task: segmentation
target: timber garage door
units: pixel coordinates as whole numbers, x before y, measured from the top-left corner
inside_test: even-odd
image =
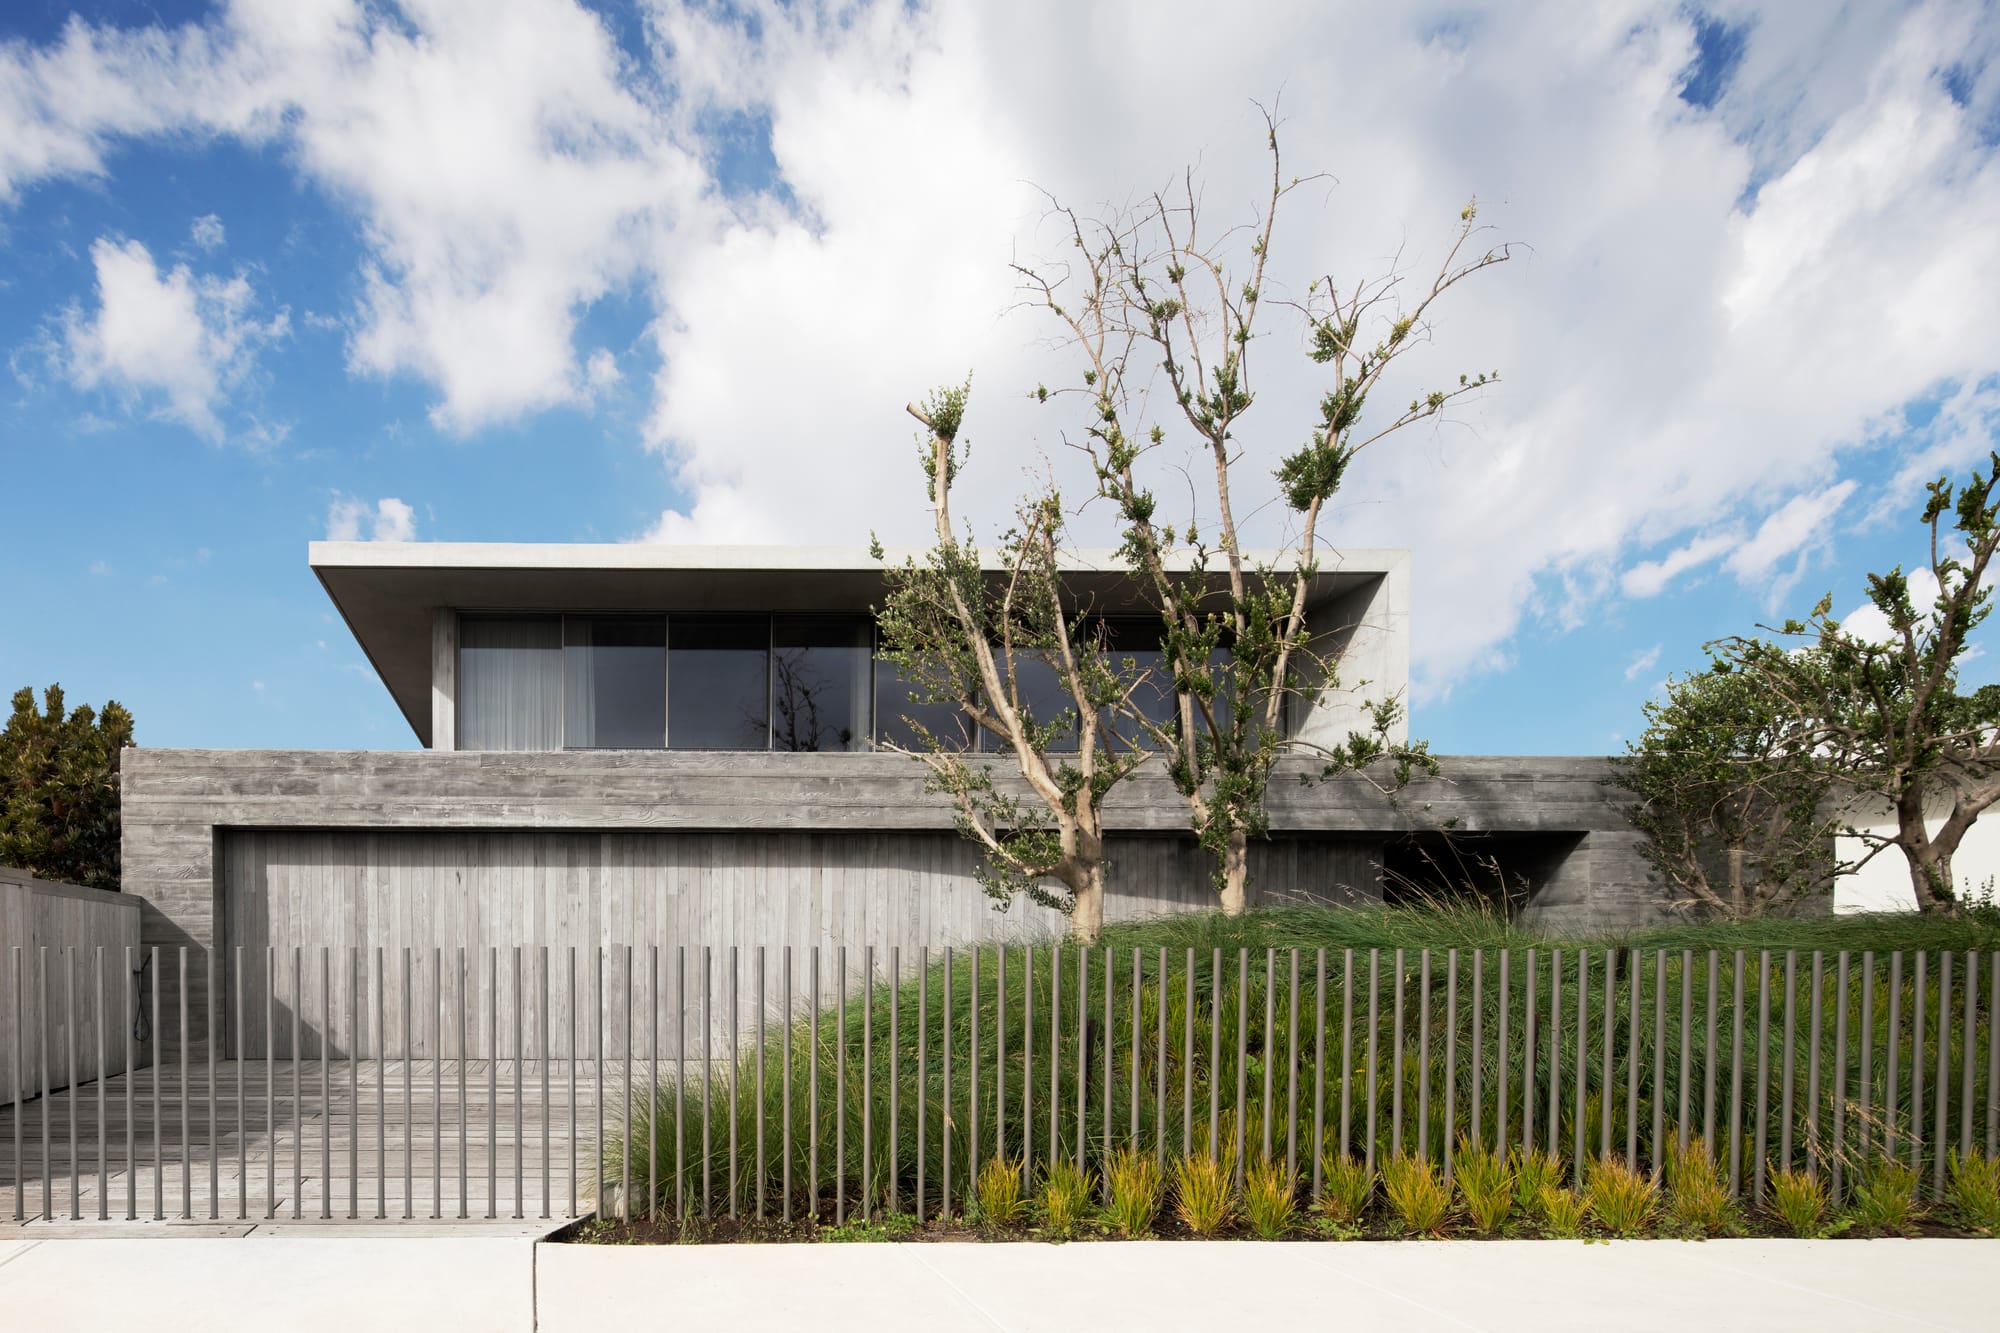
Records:
[[[1023,900],[1000,914],[976,882],[974,853],[956,834],[840,832],[365,832],[285,830],[228,832],[223,846],[225,970],[242,958],[248,994],[261,995],[267,966],[277,1003],[328,1011],[337,1047],[358,1008],[363,1030],[372,1022],[378,949],[381,1000],[387,1014],[401,1015],[404,951],[408,950],[414,1008],[429,1002],[434,971],[454,971],[462,949],[475,1021],[491,987],[502,1015],[511,1015],[515,948],[520,947],[524,991],[537,989],[542,945],[550,949],[551,1026],[567,1021],[567,954],[576,949],[579,995],[589,994],[597,948],[605,948],[610,969],[623,968],[628,945],[642,975],[659,947],[664,989],[684,946],[693,986],[702,946],[713,948],[718,978],[734,945],[746,978],[759,945],[774,959],[786,945],[801,955],[813,946],[931,947],[997,938],[1047,938],[1061,933],[1063,918]],[[1115,920],[1214,904],[1206,866],[1190,839],[1150,835],[1117,840],[1106,917]],[[1271,884],[1331,889],[1371,870],[1369,847],[1275,842],[1254,846],[1253,872]],[[264,1014],[250,1005],[234,1052],[263,1055]],[[281,1055],[289,1052],[288,1018],[274,1017]],[[416,1023],[411,1036],[421,1055],[433,1039]],[[539,1005],[523,994],[530,1023]]]

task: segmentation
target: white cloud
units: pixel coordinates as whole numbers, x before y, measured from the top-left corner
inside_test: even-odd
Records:
[[[1620,579],[1621,589],[1629,598],[1648,598],[1658,595],[1680,574],[1713,561],[1736,546],[1740,538],[1733,534],[1705,534],[1697,537],[1658,560],[1638,563],[1627,569]]]
[[[396,497],[383,497],[372,505],[359,497],[336,495],[330,503],[327,518],[327,541],[382,541],[405,542],[417,540],[413,508]]]
[[[1662,653],[1662,645],[1656,644],[1635,656],[1624,670],[1624,678],[1628,681],[1635,680],[1638,676],[1651,670],[1658,664]]]
[[[600,348],[592,352],[585,366],[585,381],[591,393],[598,393],[618,383],[622,377],[616,358],[608,349]]]
[[[1767,607],[1775,608],[1796,585],[1811,557],[1831,547],[1834,517],[1857,488],[1857,483],[1848,479],[1817,492],[1796,496],[1767,516],[1754,535],[1730,553],[1725,565],[1745,587],[1761,589]],[[1779,564],[1792,560],[1790,569],[1778,570]]]
[[[644,59],[625,58],[594,15],[564,0],[494,6],[426,0],[388,7],[241,0],[207,26],[120,32],[73,22],[54,45],[0,47],[0,200],[54,175],[109,174],[112,146],[133,137],[195,131],[274,146],[357,219],[369,259],[342,327],[357,372],[417,376],[435,389],[438,424],[459,431],[590,398],[609,383],[605,358],[576,346],[580,313],[613,292],[650,301],[658,364],[647,433],[687,497],[648,534],[656,539],[843,541],[921,538],[925,516],[902,403],[974,368],[969,516],[990,524],[1043,451],[1073,481],[1060,430],[1077,419],[1021,397],[1051,373],[1047,323],[1011,308],[1007,261],[1059,253],[1031,181],[1086,209],[1162,185],[1196,158],[1217,225],[1244,218],[1266,168],[1251,98],[1282,91],[1289,167],[1338,177],[1299,195],[1279,232],[1273,291],[1298,292],[1312,276],[1428,263],[1466,195],[1533,253],[1469,286],[1441,313],[1437,340],[1383,396],[1497,365],[1507,378],[1446,428],[1360,460],[1330,534],[1337,543],[1414,549],[1418,679],[1435,688],[1501,661],[1524,616],[1572,625],[1603,598],[1652,596],[1703,564],[1775,585],[1813,555],[1854,457],[1892,433],[1906,403],[1937,393],[1947,406],[1899,470],[1899,487],[1965,462],[1990,440],[2000,362],[2000,305],[1980,295],[2000,265],[2000,164],[1987,137],[2000,77],[1947,88],[1943,69],[2000,70],[2000,14],[1974,5],[1719,5],[1748,34],[1741,68],[1712,111],[1678,99],[1695,46],[1681,0],[1297,6],[1222,28],[1197,0],[1111,0],[1083,15],[1060,1],[694,5],[648,0]],[[1292,331],[1274,322],[1247,431],[1246,512],[1269,499],[1268,456],[1302,435],[1320,386]],[[731,115],[766,121],[783,197],[730,195],[712,175],[700,127]]]
[[[183,423],[203,436],[218,440],[225,433],[218,411],[226,392],[248,372],[259,346],[286,334],[289,319],[283,309],[261,323],[252,314],[256,295],[242,274],[226,279],[208,274],[198,278],[183,264],[161,274],[146,246],[137,241],[100,238],[90,247],[97,287],[97,308],[91,315],[74,306],[63,315],[63,368],[75,386],[86,389],[103,387],[151,404],[157,415]]]
[[[191,226],[190,238],[200,249],[213,250],[220,247],[224,243],[226,236],[225,229],[218,215],[210,213],[196,218]]]

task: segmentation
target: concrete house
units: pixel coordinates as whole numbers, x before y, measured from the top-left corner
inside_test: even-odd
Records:
[[[281,993],[292,949],[508,949],[516,945],[939,944],[1054,933],[1060,919],[1023,902],[1000,914],[974,880],[975,858],[913,760],[875,747],[905,730],[909,695],[876,653],[871,608],[883,595],[882,565],[862,550],[791,547],[326,543],[311,546],[311,566],[423,748],[393,751],[133,750],[123,766],[123,888],[145,900],[144,943],[216,950],[219,984],[238,958],[270,959]],[[1272,837],[1256,845],[1252,873],[1263,900],[1344,903],[1380,898],[1439,862],[1443,831],[1506,873],[1527,916],[1582,927],[1648,921],[1663,909],[1601,759],[1447,758],[1442,776],[1389,801],[1360,781],[1306,785],[1287,772],[1271,788]],[[1208,868],[1187,834],[1185,809],[1162,773],[1143,770],[1115,793],[1108,919],[1210,905]],[[1345,675],[1374,695],[1406,686],[1410,619],[1408,554],[1399,551],[1349,551],[1327,561],[1311,596],[1314,633],[1345,642]],[[1077,557],[1070,586],[1145,656],[1145,611],[1108,554]],[[1363,700],[1335,692],[1287,723],[1303,737],[1343,737]],[[234,1053],[255,1054],[256,1033],[243,1033]]]

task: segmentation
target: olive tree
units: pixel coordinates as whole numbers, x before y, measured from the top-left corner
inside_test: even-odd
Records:
[[[1144,675],[1135,678],[1107,653],[1101,628],[1062,586],[1065,510],[1052,483],[1021,501],[1015,526],[999,539],[991,568],[969,529],[962,535],[954,526],[950,496],[969,448],[960,437],[968,390],[961,386],[938,391],[910,412],[922,425],[919,452],[933,514],[935,540],[924,556],[887,567],[887,593],[878,613],[883,661],[898,672],[917,713],[950,721],[906,720],[915,740],[884,746],[914,756],[927,767],[926,790],[950,799],[958,830],[982,852],[982,884],[1003,908],[1019,895],[1068,914],[1075,941],[1096,944],[1103,924],[1106,866],[1103,800],[1147,755],[1110,724]]]
[[[1324,275],[1303,283],[1302,299],[1281,302],[1269,294],[1278,217],[1302,182],[1283,175],[1276,121],[1266,115],[1271,177],[1259,211],[1244,225],[1210,234],[1192,173],[1133,207],[1093,221],[1051,199],[1069,258],[1016,266],[1029,301],[1055,320],[1074,355],[1075,382],[1036,392],[1044,402],[1083,399],[1088,421],[1071,441],[1088,455],[1098,497],[1115,507],[1123,556],[1158,612],[1174,704],[1171,717],[1128,707],[1134,725],[1161,754],[1201,844],[1213,858],[1222,907],[1233,915],[1250,904],[1248,843],[1267,830],[1266,797],[1274,766],[1283,755],[1306,756],[1321,779],[1350,773],[1390,794],[1437,765],[1423,742],[1403,740],[1404,701],[1393,693],[1368,702],[1361,724],[1329,743],[1309,741],[1284,726],[1288,703],[1302,714],[1334,689],[1365,690],[1371,682],[1343,677],[1339,635],[1313,635],[1307,607],[1327,538],[1328,508],[1357,457],[1497,380],[1497,372],[1471,372],[1386,409],[1376,398],[1394,366],[1428,338],[1439,301],[1461,282],[1508,259],[1508,248],[1478,246],[1474,206],[1463,208],[1440,263],[1412,285],[1398,266],[1348,284]],[[1309,361],[1322,392],[1309,420],[1253,421],[1264,368],[1289,355]],[[1275,481],[1289,532],[1276,559],[1261,559],[1243,534],[1238,494],[1259,469]],[[1163,515],[1159,484],[1176,453],[1191,449],[1203,477],[1179,522]]]

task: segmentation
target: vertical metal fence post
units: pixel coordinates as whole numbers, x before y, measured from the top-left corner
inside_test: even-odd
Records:
[[[1446,970],[1445,1057],[1443,1103],[1444,1116],[1441,1149],[1444,1181],[1449,1188],[1454,1172],[1455,1137],[1457,1132],[1457,1054],[1459,949],[1453,948],[1447,951]]]
[[[1512,998],[1510,949],[1502,948],[1499,952],[1499,990],[1496,1007],[1495,1090],[1495,1116],[1496,1120],[1495,1153],[1504,1160],[1507,1153],[1509,1106],[1509,1079],[1511,1056],[1509,1037]]]
[[[1930,995],[1930,987],[1924,983],[1924,972],[1930,958],[1921,948],[1916,955],[1916,993],[1910,997],[1910,1149],[1910,1171],[1921,1184],[1924,1177],[1924,1010]]]
[[[864,1221],[870,1217],[873,1167],[872,1079],[873,1059],[872,1045],[875,974],[874,945],[864,946],[863,1029],[862,1075],[862,1144],[859,1177],[859,1199],[861,1214]]]
[[[98,1218],[108,1221],[109,1211],[106,1087],[108,1072],[108,1058],[105,1024],[103,946],[95,946],[93,962],[93,1012],[97,1051],[95,1077],[97,1100],[97,1174]],[[241,1087],[241,1066],[239,1062],[238,1137],[240,1154],[243,1150],[243,1137]],[[240,984],[239,980],[239,1027],[240,1023]]]
[[[1261,1158],[1266,1165],[1270,1162],[1273,1151],[1273,1083],[1275,1059],[1275,948],[1267,946],[1266,957],[1264,997],[1265,1020],[1263,1038],[1263,1084],[1259,1117],[1262,1125]]]
[[[1900,1089],[1898,1062],[1902,1044],[1901,999],[1903,972],[1902,950],[1891,953],[1890,968],[1886,1044],[1886,1066],[1883,1084],[1882,1156],[1892,1159],[1896,1156],[1897,1128],[1897,1109]]]
[[[1848,949],[1838,951],[1836,963],[1836,1003],[1834,1072],[1831,1099],[1832,1122],[1831,1145],[1829,1153],[1832,1201],[1838,1206],[1843,1197],[1843,1179],[1847,1150],[1845,1118],[1847,1066],[1850,956]]]
[[[1482,1068],[1484,1001],[1484,949],[1474,949],[1472,957],[1472,1011],[1469,1038],[1469,1120],[1468,1141],[1475,1147],[1483,1143],[1482,1128]]]
[[[1287,1181],[1295,1190],[1298,1179],[1297,1151],[1298,1082],[1299,1064],[1298,1042],[1299,992],[1298,953],[1295,947],[1290,950],[1289,964],[1288,1055],[1286,1069],[1287,1107]],[[1162,1017],[1162,1038],[1164,1042],[1164,1017]],[[1164,999],[1164,974],[1162,980],[1162,999]],[[1426,957],[1426,984],[1428,977],[1428,961]]]
[[[568,1217],[578,1215],[578,1163],[577,1136],[579,1128],[577,1084],[579,1051],[578,1046],[576,969],[576,945],[566,946],[566,1028],[568,1116],[567,1122],[569,1130],[566,1146],[568,1157]]]
[[[1873,1050],[1875,960],[1873,950],[1865,950],[1862,955],[1861,999],[1859,1055],[1860,1079],[1857,1131],[1859,1161],[1865,1163],[1868,1156],[1872,1120]]]
[[[847,966],[848,948],[844,943],[836,951],[834,1098],[835,1145],[834,1150],[834,1220],[837,1227],[845,1223],[846,1179],[847,1173],[845,1149],[846,1145],[845,1103],[847,1051],[846,1028]]]
[[[1680,1089],[1676,1144],[1683,1154],[1687,1148],[1691,1130],[1692,1104],[1692,1057],[1694,1045],[1693,1006],[1693,953],[1691,949],[1683,949],[1681,958],[1680,989],[1682,1003],[1679,1036],[1680,1054]]]
[[[1325,994],[1327,986],[1326,952],[1323,946],[1316,949],[1314,997],[1313,1121],[1310,1149],[1312,1164],[1311,1198],[1317,1204],[1323,1196],[1324,1182],[1326,1050]],[[1190,1021],[1192,1016],[1192,1006],[1188,1006]]]
[[[712,1036],[713,1032],[712,945],[704,944],[701,953],[700,1028],[702,1051],[701,1074],[701,1155],[702,1216],[705,1222],[713,1217],[712,1173],[713,1153],[712,1131],[714,1115],[712,1080]],[[601,1123],[601,1042],[600,1038],[600,1119]],[[817,1009],[817,977],[815,977],[815,1005]]]
[[[41,1032],[37,1043],[38,1087],[46,1090],[53,1086],[50,1066],[54,1027],[48,1000],[48,946],[37,946],[37,1003]],[[56,1218],[53,1200],[54,1178],[51,1168],[51,1096],[41,1096],[40,1105],[42,1208],[40,1216],[52,1221]],[[156,1196],[160,1188],[158,1181],[165,1173],[163,1152],[159,1150],[160,1100],[158,1072],[165,1063],[163,1030],[158,1025],[158,965],[155,969],[155,1035],[161,1052],[156,1056],[154,1081],[156,1140]],[[162,1211],[156,1202],[156,1216]]]
[[[1100,1033],[1103,1055],[1102,1080],[1102,1102],[1101,1165],[1108,1166],[1112,1151],[1113,1121],[1113,1091],[1116,1082],[1114,1008],[1116,993],[1115,950],[1107,946],[1104,951],[1103,996],[1103,1015]],[[1108,1172],[1101,1172],[1104,1202],[1109,1203]]]
[[[1210,1097],[1208,1124],[1208,1155],[1214,1162],[1221,1162],[1220,1141],[1220,1110],[1223,1073],[1222,1055],[1222,1012],[1223,978],[1222,950],[1218,947],[1212,949],[1211,964],[1209,1085]]]
[[[1352,1041],[1353,1012],[1354,952],[1351,947],[1343,950],[1342,984],[1343,1004],[1341,1059],[1340,1147],[1343,1161],[1351,1156],[1351,1087],[1353,1068]]]
[[[1561,1060],[1562,1014],[1561,1004],[1564,964],[1564,955],[1562,949],[1554,949],[1550,955],[1548,1080],[1546,1144],[1549,1157],[1559,1158],[1561,1146],[1560,1134],[1561,1082],[1562,1073]]]
[[[1607,948],[1604,952],[1604,1018],[1601,1048],[1601,1065],[1599,1086],[1601,1127],[1599,1157],[1608,1160],[1611,1154],[1615,1105],[1614,1065],[1615,1019],[1617,1004],[1616,974],[1619,955],[1617,949]]]
[[[1949,1131],[1948,1122],[1949,1094],[1951,991],[1953,972],[1953,953],[1948,949],[1939,951],[1939,997],[1937,1006],[1936,1079],[1934,1102],[1934,1128],[1931,1141],[1933,1172],[1931,1198],[1943,1198]]]
[[[1644,962],[1643,951],[1635,947],[1630,950],[1629,965],[1629,1000],[1626,1049],[1627,1058],[1626,1121],[1626,1167],[1632,1170],[1637,1170],[1639,1134],[1639,1086],[1642,1063],[1641,1026],[1643,1007]]]
[[[631,1169],[635,1123],[633,1112],[633,1074],[634,1040],[633,1007],[635,985],[634,966],[635,959],[634,946],[628,943],[624,947],[624,976],[621,988],[624,1014],[623,1037],[623,1122],[620,1146],[620,1220],[629,1225],[632,1219],[631,1196]],[[735,1119],[732,1115],[732,1216],[734,1197],[734,1131]],[[734,950],[732,946],[732,1017],[733,1021]]]
[[[124,1023],[126,1049],[124,1090],[126,1133],[127,1220],[138,1220],[137,1176],[136,1083],[138,1075],[137,1030],[138,1012]],[[19,1038],[26,1032],[26,1017],[21,1008],[21,959],[17,948],[15,956],[17,1039],[15,1053],[16,1068],[14,1085],[17,1090],[23,1087],[19,1066]],[[14,1126],[15,1148],[14,1158],[17,1168],[16,1218],[20,1219],[21,1195],[26,1191],[25,1166],[20,1147],[20,1112],[18,1106],[11,1118]],[[133,949],[128,944],[123,951],[124,976],[133,976]],[[270,1133],[270,1097],[267,1091],[267,1135],[275,1139]],[[267,1006],[266,1049],[270,1047],[270,1026]],[[269,1066],[267,1053],[267,1090],[269,1085]],[[135,1011],[142,1000],[135,996]],[[267,998],[269,968],[267,959]]]
[[[917,965],[918,986],[917,1005],[917,1070],[914,1107],[915,1127],[915,1170],[913,1212],[920,1219],[925,1216],[926,1200],[926,1168],[928,1081],[928,980],[929,968],[928,945],[919,946]]]
[[[739,1006],[740,985],[739,968],[739,945],[730,944],[728,958],[728,1006],[729,1050],[728,1069],[724,1091],[724,1103],[728,1116],[728,1215],[733,1221],[739,1217],[739,1137],[740,1117],[736,1112],[738,1079],[741,1067],[740,1054],[741,1028]],[[628,995],[627,1070],[628,1089],[630,1078],[630,1032]],[[705,1108],[714,1105],[705,1092]],[[628,975],[630,964],[630,950],[628,945]]]
[[[1965,965],[1965,991],[1963,1018],[1960,1137],[1959,1151],[1961,1158],[1970,1157],[1973,1147],[1974,1077],[1978,1031],[1976,1024],[1978,977],[1976,951],[1967,951]]]
[[[675,976],[675,1106],[674,1123],[675,1143],[674,1164],[675,1180],[674,1211],[676,1226],[684,1229],[687,1215],[686,1162],[686,944],[676,945]],[[790,959],[788,945],[787,960],[786,996],[788,1016],[790,1011]],[[789,1210],[789,1154],[787,1155],[786,1206]],[[788,1044],[786,1057],[788,1074],[790,1049]],[[574,1089],[572,1084],[572,1116],[574,1112]],[[786,1079],[786,1091],[789,1098],[790,1080]]]
[[[1392,1009],[1391,1112],[1391,1158],[1403,1157],[1402,1121],[1403,1115],[1404,1023],[1404,983],[1405,979],[1404,950],[1399,947],[1394,954],[1392,972],[1393,1003]]]
[[[1366,1161],[1371,1172],[1376,1168],[1379,1079],[1379,1065],[1377,1059],[1380,948],[1371,948],[1369,962],[1368,1028],[1365,1067],[1367,1090]]]
[[[189,1082],[189,1044],[191,1036],[188,996],[188,951],[186,945],[178,949],[178,977],[181,1072],[180,1076],[182,1217],[192,1219],[192,1177],[193,1161],[190,1137],[190,1105],[192,1098]],[[323,1000],[323,1014],[331,1014]],[[323,1101],[325,1097],[324,1071],[323,1073]],[[322,974],[324,982],[325,970],[323,965]]]
[[[1809,1036],[1807,1062],[1806,1123],[1804,1138],[1808,1170],[1817,1174],[1823,1153],[1819,1121],[1821,1063],[1821,1043],[1823,1032],[1823,1012],[1824,958],[1822,950],[1813,950],[1811,957],[1811,981],[1812,993],[1809,1011]]]
[[[383,946],[377,945],[374,958],[376,1013],[374,1054],[375,1058],[377,1106],[377,1218],[387,1219],[387,1145],[388,1131],[386,1110],[387,1058],[388,1044],[386,1022],[386,978]]]
[[[1797,1012],[1796,992],[1797,950],[1788,950],[1784,960],[1784,1034],[1781,1063],[1782,1081],[1780,1100],[1780,1167],[1789,1171],[1793,1163],[1796,1016]]]
[[[1731,1015],[1731,1077],[1729,1101],[1728,1147],[1730,1164],[1729,1191],[1732,1198],[1740,1194],[1741,1160],[1741,1123],[1743,1104],[1743,1072],[1742,1067],[1745,996],[1745,951],[1736,949],[1733,956],[1733,997]]]
[[[467,1076],[469,1049],[467,1034],[467,966],[464,946],[457,946],[454,973],[456,1027],[455,1060],[457,1107],[458,1217],[469,1217],[469,1150]],[[600,1057],[598,1098],[599,1124],[597,1143],[600,1160],[595,1179],[601,1182],[602,1111],[601,1061]],[[601,1043],[602,1017],[602,948],[598,952],[597,969],[598,1029]],[[593,1185],[593,1198],[599,1191],[599,1186]]]
[[[1656,1174],[1664,1169],[1664,1114],[1666,1094],[1665,1057],[1667,987],[1667,955],[1665,949],[1656,949],[1655,955],[1653,1080],[1652,1085],[1651,1167]]]
[[[1590,956],[1588,949],[1580,948],[1576,951],[1578,987],[1576,1031],[1575,1081],[1572,1134],[1572,1182],[1580,1187],[1583,1181],[1585,1148],[1587,1129],[1588,1044]]]
[[[1164,1170],[1166,1154],[1167,1088],[1169,1007],[1168,998],[1171,978],[1169,954],[1163,945],[1158,952],[1156,993],[1157,1003],[1157,1041],[1155,1076],[1156,1160]]]
[[[77,1073],[77,1034],[79,1010],[77,1000],[77,951],[75,945],[63,949],[65,990],[64,1036],[65,1048],[64,1081],[70,1093],[65,1099],[67,1129],[71,1220],[81,1220],[79,1171],[81,1166],[77,1122],[77,1104],[82,1096],[82,1086]],[[188,1165],[184,1170],[191,1170],[192,1158],[184,1133],[183,1149]],[[46,1088],[45,1095],[53,1095],[54,1088]]]
[[[537,981],[537,1029],[540,1045],[539,1080],[539,1099],[541,1218],[549,1219],[552,1212],[551,1187],[551,1150],[549,1077],[552,1049],[549,1000],[550,962],[549,946],[543,943],[538,950]],[[407,1015],[405,1020],[406,1120],[408,1092]],[[406,1152],[405,1188],[406,1192],[405,1217],[409,1216],[407,1197],[409,1186],[409,1171]],[[408,956],[405,950],[405,1003],[408,1003]]]
[[[765,1218],[768,1175],[767,1170],[767,1134],[765,1122],[767,997],[766,986],[766,945],[759,944],[756,951],[755,974],[755,999],[757,1014],[755,1045],[755,1073],[756,1133],[754,1203],[756,1219],[761,1222]],[[652,1068],[653,1102],[657,1104],[658,1071],[657,1008],[657,944],[653,948],[652,1005],[655,1014],[652,1041]],[[656,1176],[649,1170],[649,1177],[656,1180]],[[657,1201],[657,1184],[653,1193]],[[657,1217],[657,1202],[653,1211]]]
[[[1050,1067],[1049,1081],[1048,1134],[1048,1166],[1052,1168],[1060,1161],[1059,1120],[1062,1103],[1060,1092],[1061,1056],[1060,1048],[1061,946],[1057,944],[1050,947],[1050,981],[1048,1062]]]
[[[1086,950],[1079,948],[1076,955],[1077,978],[1076,1125],[1075,1167],[1082,1172],[1086,1156],[1086,1112],[1088,1093],[1088,1020],[1089,1016],[1088,991],[1090,969],[1089,956]]]
[[[941,1117],[939,1129],[941,1160],[939,1175],[940,1201],[939,1216],[947,1221],[951,1217],[953,1100],[952,1095],[952,1055],[953,949],[949,945],[944,949],[942,980],[943,985],[941,1059],[942,1084],[941,1091]],[[1080,969],[1080,973],[1087,973],[1087,966]]]
[[[1715,1133],[1718,1053],[1718,1022],[1719,952],[1711,948],[1707,954],[1705,1005],[1706,1018],[1703,1066],[1703,1143],[1712,1156],[1718,1145]]]
[[[1530,948],[1525,951],[1523,993],[1524,997],[1522,1096],[1522,1124],[1521,1147],[1524,1154],[1532,1153],[1534,1148],[1534,1130],[1536,1115],[1536,1088],[1538,1077],[1536,1057],[1539,1048],[1537,1024],[1537,950]]]
[[[1194,1035],[1197,1012],[1196,976],[1197,964],[1194,948],[1186,949],[1184,972],[1183,1096],[1182,1156],[1191,1158],[1193,1151],[1195,1042]]]
[[[28,1170],[23,1148],[22,1125],[27,1101],[23,1051],[29,1029],[29,1021],[25,1005],[24,952],[19,944],[11,946],[14,1011],[16,1031],[11,1047],[12,1086],[16,1099],[9,1116],[13,1143],[13,1159],[16,1169],[14,1221],[25,1221]],[[129,972],[129,946],[127,968]]]
[[[1995,1021],[2000,1015],[2000,948],[1990,952],[1989,964],[1987,1042],[1988,1046],[1988,1060],[1986,1084],[1986,1126],[1985,1153],[1990,1158],[2000,1157],[2000,1024]]]
[[[1759,952],[1758,973],[1759,1005],[1758,1024],[1755,1120],[1755,1157],[1753,1163],[1753,1202],[1759,1206],[1763,1204],[1768,1137],[1768,1066],[1770,1023],[1770,950],[1763,950]]]
[[[887,1211],[893,1214],[899,1211],[900,1012],[901,1006],[900,975],[900,945],[891,945],[889,955],[889,1006],[890,1036],[889,1040],[888,1157],[886,1174],[887,1194]]]
[[[1419,1017],[1418,1091],[1417,1106],[1417,1151],[1419,1158],[1427,1162],[1430,1158],[1429,1129],[1431,1016],[1430,1011],[1431,951],[1426,948],[1420,951],[1418,1003]]]
[[[789,1222],[791,1217],[793,1153],[792,1128],[792,1101],[793,1087],[792,1064],[795,1030],[795,1016],[792,991],[793,973],[792,945],[785,945],[782,952],[782,1003],[784,1018],[780,1073],[781,1093],[780,1169],[781,1173],[781,1220]],[[677,1113],[677,1209],[679,1168],[678,1117]]]

